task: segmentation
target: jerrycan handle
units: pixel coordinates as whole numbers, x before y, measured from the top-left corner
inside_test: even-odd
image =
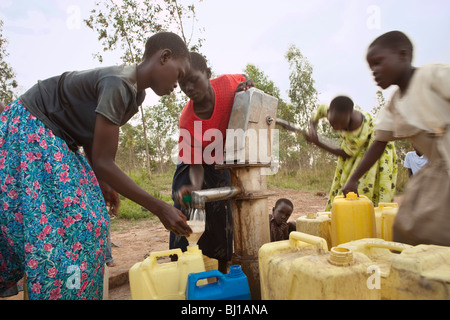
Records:
[[[160,265],[157,261],[157,258],[170,256],[171,255],[176,255],[179,257],[183,256],[181,255],[183,254],[181,249],[177,248],[175,249],[168,250],[157,252],[153,252],[151,253],[149,258],[153,267],[157,267]]]
[[[362,244],[362,246],[369,249],[370,248],[378,248],[392,250],[401,252],[402,251],[409,248],[412,248],[413,246],[407,244],[396,242],[386,241],[382,239],[376,238],[369,238],[367,239],[361,239],[365,241]],[[341,244],[337,247],[341,247],[348,248],[347,244]],[[358,242],[359,240],[355,241]]]
[[[298,241],[303,242],[313,245],[316,249],[318,253],[324,253],[328,251],[328,246],[326,240],[320,237],[315,236],[308,234],[295,231],[292,231],[289,236],[290,245],[294,247],[296,247]]]
[[[206,271],[197,273],[190,273],[188,276],[188,281],[189,287],[190,289],[194,288],[197,284],[199,280],[208,279],[208,278],[217,277],[220,279],[224,279],[225,278],[224,274],[217,270],[208,270],[210,271]]]
[[[394,203],[380,202],[378,205],[378,207],[382,209],[383,208],[398,208],[398,203]]]
[[[406,249],[414,247],[412,245],[396,242],[387,241],[381,240],[383,241],[378,241],[368,242],[364,245],[368,248],[379,248],[392,250],[401,252]]]

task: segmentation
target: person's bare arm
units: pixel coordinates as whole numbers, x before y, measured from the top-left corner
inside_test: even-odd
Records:
[[[204,169],[202,164],[191,164],[189,167],[189,176],[191,184],[189,185],[184,185],[178,190],[177,191],[177,200],[182,206],[186,206],[186,203],[183,202],[183,196],[187,195],[191,195],[192,191],[197,191],[202,189],[202,187],[204,179]]]
[[[343,189],[343,194],[347,196],[347,193],[352,192],[357,193],[358,183],[359,179],[377,162],[383,153],[386,147],[387,142],[375,140],[366,152],[354,172],[349,179]]]
[[[99,179],[105,182],[120,194],[144,207],[157,216],[167,229],[179,235],[189,235],[192,231],[186,223],[185,217],[179,210],[168,204],[152,196],[140,187],[119,168],[114,161],[117,150],[119,135],[119,127],[111,122],[103,116],[98,113],[96,121],[94,137],[91,155],[93,168],[95,173]]]
[[[352,157],[349,155],[343,150],[339,148],[334,147],[320,141],[317,132],[317,122],[316,122],[311,119],[309,122],[309,134],[303,134],[304,138],[309,142],[314,144],[323,149],[337,156],[339,156],[345,159]]]

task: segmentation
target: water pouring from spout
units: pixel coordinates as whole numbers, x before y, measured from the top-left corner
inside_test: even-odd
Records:
[[[191,209],[190,213],[190,217],[187,223],[191,228],[193,232],[187,237],[186,237],[189,243],[189,246],[196,246],[198,241],[204,232],[205,230],[205,210],[200,208],[195,208],[197,209]]]

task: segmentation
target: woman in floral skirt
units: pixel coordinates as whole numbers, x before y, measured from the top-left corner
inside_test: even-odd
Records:
[[[59,76],[40,81],[17,100],[7,106],[0,116],[0,296],[12,288],[25,276],[29,299],[102,299],[106,241],[109,225],[106,203],[116,208],[118,204],[117,192],[145,207],[159,217],[166,228],[178,234],[187,235],[190,231],[181,212],[145,192],[115,165],[114,160],[117,149],[120,126],[127,122],[137,111],[145,96],[145,89],[149,87],[159,95],[169,94],[177,86],[177,81],[187,73],[190,67],[188,50],[180,37],[171,33],[160,33],[151,37],[147,42],[143,60],[139,65],[107,67],[78,72],[67,72]],[[83,147],[87,158],[78,150],[79,145]]]

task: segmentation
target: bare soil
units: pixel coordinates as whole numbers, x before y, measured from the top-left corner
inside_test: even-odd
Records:
[[[111,231],[112,249],[112,255],[114,260],[115,266],[109,268],[110,277],[109,286],[109,300],[131,300],[130,290],[128,282],[128,271],[135,263],[143,261],[151,252],[168,250],[169,233],[158,220],[146,221],[137,222],[120,222],[120,227]],[[294,203],[294,210],[290,220],[294,221],[299,217],[305,215],[309,212],[318,212],[324,210],[327,200],[327,194],[323,193],[307,192],[303,192],[295,190],[275,189],[270,190],[279,195],[269,197],[269,208],[270,213],[277,199],[282,198],[288,198]]]

